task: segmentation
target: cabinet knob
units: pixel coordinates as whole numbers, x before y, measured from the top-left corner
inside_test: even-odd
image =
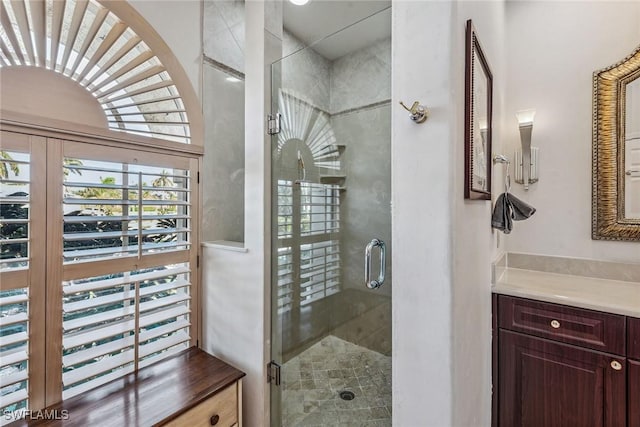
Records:
[[[552,328],[557,329],[561,327],[560,322],[554,319],[554,320],[551,321],[550,324]]]
[[[619,371],[622,369],[622,364],[619,362],[615,360],[610,363],[612,364],[610,364],[613,369]]]
[[[213,426],[217,425],[217,422],[218,424],[220,418],[218,414],[214,415],[210,418],[210,424]]]

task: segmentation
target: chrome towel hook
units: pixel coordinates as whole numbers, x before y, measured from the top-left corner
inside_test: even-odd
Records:
[[[425,122],[428,117],[429,112],[427,108],[419,103],[419,101],[415,101],[410,108],[405,105],[401,100],[399,105],[402,105],[406,110],[410,112],[410,119],[415,122],[419,124]]]
[[[493,161],[494,164],[500,163],[506,165],[505,186],[505,193],[509,193],[510,191],[511,184],[510,169],[510,162],[507,156],[500,154],[494,156]]]

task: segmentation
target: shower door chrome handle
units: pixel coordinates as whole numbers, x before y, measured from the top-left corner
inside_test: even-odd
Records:
[[[386,245],[381,239],[374,239],[365,247],[365,284],[368,289],[376,289],[384,284],[386,272]],[[371,255],[374,247],[380,247],[380,265],[379,274],[377,280],[371,280]]]

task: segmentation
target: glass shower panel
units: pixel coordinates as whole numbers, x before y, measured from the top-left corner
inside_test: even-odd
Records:
[[[271,390],[272,426],[340,425],[356,422],[368,425],[391,425],[391,297],[392,293],[391,238],[390,126],[391,52],[390,34],[383,32],[368,40],[361,39],[346,53],[340,48],[356,34],[365,32],[366,27],[390,20],[389,8],[309,47],[293,53],[272,65],[272,111],[278,114],[279,132],[272,137],[272,352],[274,377]],[[386,273],[384,285],[377,289],[368,289],[365,283],[365,248],[375,238],[386,243]],[[380,247],[372,249],[372,280],[378,278]],[[285,31],[284,51],[301,44],[294,35]],[[276,364],[281,371],[276,382]]]

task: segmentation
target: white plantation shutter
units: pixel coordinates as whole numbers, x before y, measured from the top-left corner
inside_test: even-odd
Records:
[[[315,243],[301,245],[300,288],[300,302],[302,306],[330,295],[339,291],[340,283],[340,249],[338,240],[328,240]]]
[[[63,191],[64,221],[64,247],[63,254],[65,263],[79,262],[125,256],[142,255],[162,251],[189,249],[189,197],[190,189],[187,171],[74,158],[65,158],[65,168],[66,178]]]
[[[75,396],[189,347],[194,341],[192,318],[193,307],[192,270],[192,214],[194,199],[193,162],[188,159],[162,155],[145,156],[119,149],[109,149],[95,155],[78,144],[64,142],[64,183],[61,195],[63,208],[61,253],[63,259],[62,288],[62,398]]]
[[[44,310],[44,262],[41,256],[44,245],[44,220],[34,218],[35,212],[44,210],[45,200],[43,177],[34,172],[44,161],[44,139],[2,131],[0,139],[0,411],[5,415],[30,408],[33,404],[42,406],[44,390],[37,390],[43,383],[44,356],[41,352],[44,328],[43,318],[33,314]],[[2,426],[12,420],[11,416],[2,416],[0,420]]]
[[[71,79],[90,93],[99,102],[105,113],[109,129],[184,143],[191,143],[190,124],[183,99],[167,68],[136,32],[105,6],[94,0],[57,0],[35,1],[13,0],[0,2],[0,68],[27,66],[52,70]]]
[[[162,154],[157,150],[143,151],[85,142],[81,143],[1,130],[0,147],[0,411],[0,426],[12,421],[26,410],[38,410],[132,372],[195,344],[198,331],[197,247],[198,158],[190,155]]]
[[[19,288],[5,290],[4,284],[0,293],[0,408],[3,412],[13,412],[27,407],[28,395],[28,313],[28,283],[23,275]],[[30,154],[11,150],[3,150],[0,160],[2,169],[0,196],[0,272],[4,278],[6,272],[27,272],[29,256],[29,172]]]
[[[0,291],[0,407],[2,411],[13,412],[27,407],[28,393],[28,304],[28,288],[19,288],[7,291]]]
[[[0,271],[7,271],[28,268],[29,250],[29,213],[30,191],[30,154],[14,150],[1,150],[0,165],[2,172],[0,179]]]
[[[143,271],[128,272],[63,283],[64,302],[63,307],[63,381],[65,398],[78,394],[133,371],[137,363],[141,367],[188,347],[190,339],[190,271],[187,263],[173,266],[163,266]]]
[[[334,184],[326,184],[304,182],[300,184],[300,212],[301,216],[300,227],[300,236],[323,235],[327,235],[339,232],[340,217],[339,212],[339,186]]]
[[[292,251],[292,247],[280,247],[278,250],[278,256],[277,277],[278,283],[277,287],[278,293],[278,314],[291,310],[294,296],[294,288],[295,284],[293,266]]]
[[[294,182],[287,180],[279,180],[277,212],[278,220],[278,264],[277,269],[278,291],[278,312],[283,313],[290,310],[295,306],[303,306],[340,291],[340,246],[339,242],[340,220],[340,189],[339,185],[307,182]]]

